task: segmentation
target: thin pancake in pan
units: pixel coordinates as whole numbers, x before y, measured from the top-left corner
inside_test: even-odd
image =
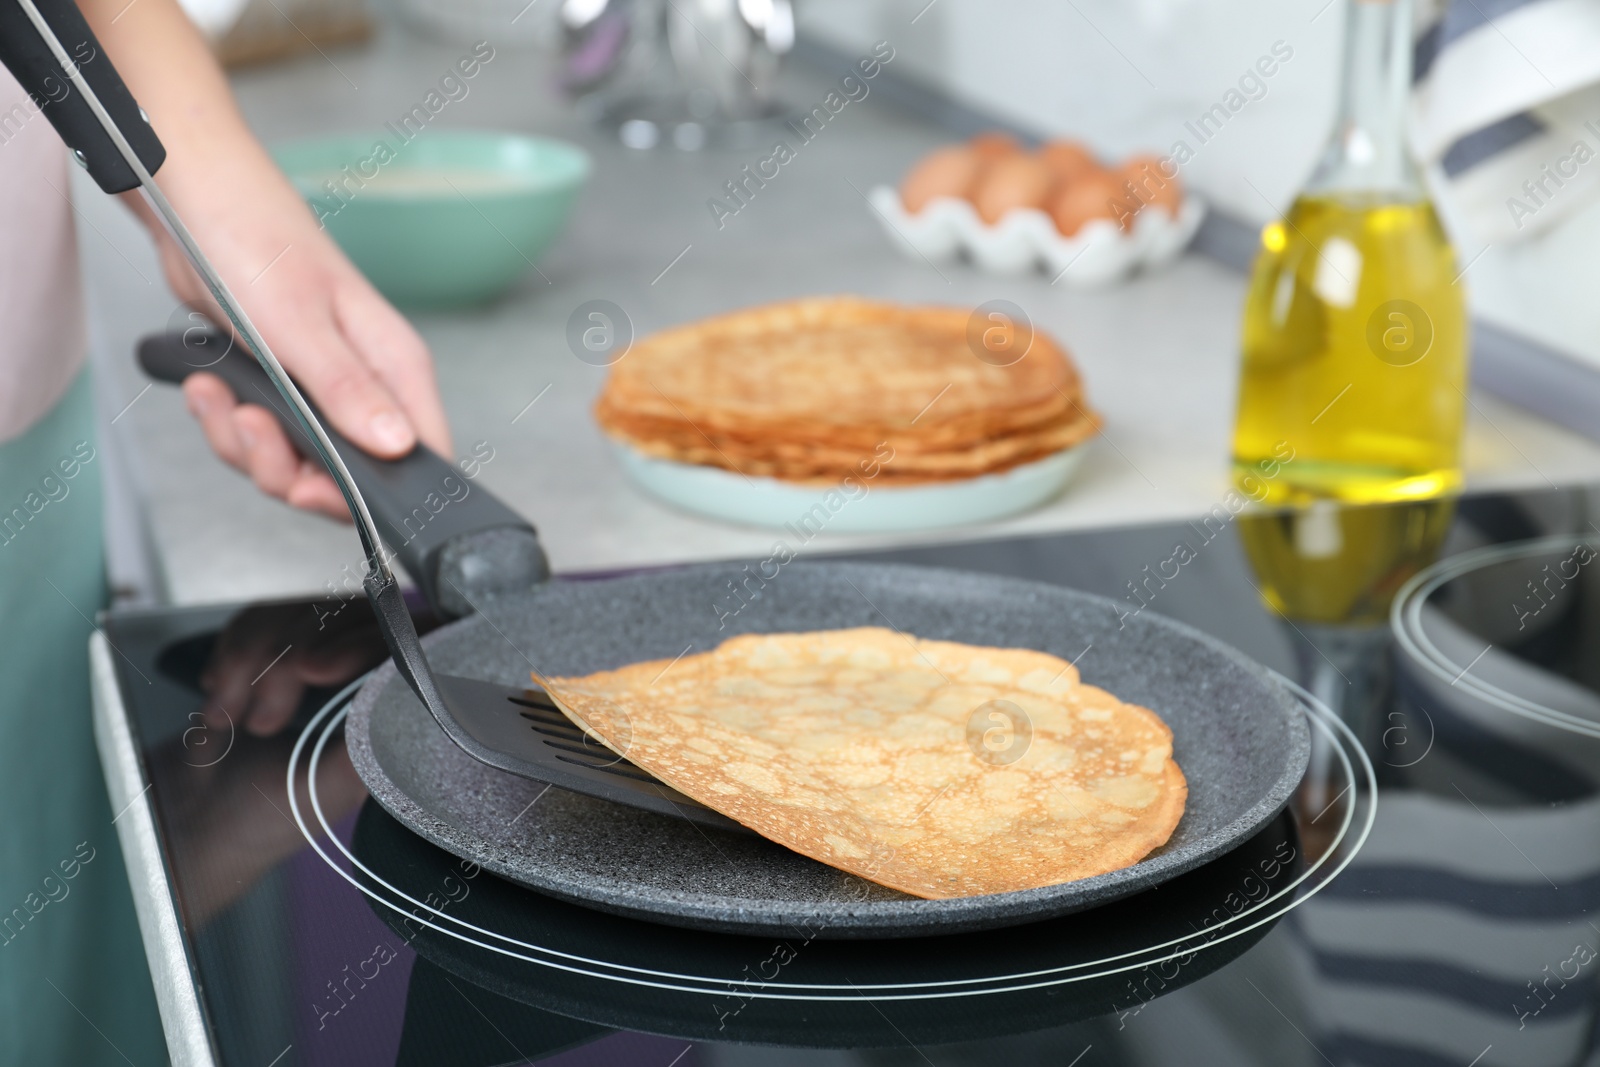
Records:
[[[535,678],[580,726],[666,783],[799,853],[907,893],[934,900],[1061,884],[1132,865],[1168,839],[1183,813],[1188,786],[1171,753],[1171,732],[1155,714],[1081,682],[1072,664],[1042,652],[916,639],[882,627],[737,636],[706,653],[573,677]]]

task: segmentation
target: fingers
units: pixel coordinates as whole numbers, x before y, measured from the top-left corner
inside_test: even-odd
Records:
[[[286,368],[297,378],[328,419],[345,436],[362,449],[381,458],[397,458],[410,450],[419,438],[405,410],[362,356],[358,355],[341,332],[330,308],[321,310],[291,323],[280,324],[276,332],[282,340],[268,339]]]
[[[425,343],[407,321],[346,264],[325,265],[313,298],[290,256],[256,296],[265,309],[257,317],[267,342],[332,425],[360,449],[383,459],[400,458],[420,440],[448,459],[452,453],[447,421],[434,378],[433,363]],[[300,507],[343,519],[349,517],[341,494],[318,465],[305,463],[267,410],[238,402],[215,376],[194,373],[184,385],[185,395],[212,448],[224,461],[249,474],[262,491]]]
[[[332,822],[353,811],[367,798],[367,789],[352,765],[342,737],[328,747],[318,768],[320,773],[317,780],[318,796],[324,811],[330,812]]]
[[[354,522],[343,496],[332,479],[316,461],[301,459],[297,477],[284,498],[293,507],[318,512],[346,524]]]
[[[258,737],[271,736],[285,727],[299,708],[306,686],[296,663],[280,663],[264,673],[254,685],[248,709],[244,717],[244,727],[247,732]],[[296,656],[298,649],[289,653],[286,659]]]
[[[257,405],[238,405],[232,413],[233,423],[244,449],[244,468],[262,492],[285,501],[295,507],[318,512],[342,521],[350,521],[347,505],[332,480],[317,461],[302,457],[292,446],[289,438],[273,414]]]
[[[351,521],[342,495],[318,462],[299,456],[273,413],[258,405],[237,403],[230,389],[212,374],[194,373],[182,385],[190,411],[195,415],[211,448],[228,464],[250,476],[261,490],[298,508],[318,512],[340,521]]]
[[[300,707],[308,686],[333,686],[347,681],[386,657],[387,648],[374,622],[357,612],[319,612],[303,603],[248,607],[231,618],[218,637],[198,682],[208,698],[202,712],[204,726],[220,730],[230,725],[256,736],[270,736],[285,728]]]
[[[299,667],[300,675],[309,685],[336,686],[354,678],[387,657],[387,648],[376,625],[364,624],[333,639],[326,639],[308,650]]]
[[[245,404],[237,406],[231,414],[235,430],[243,449],[243,468],[262,492],[280,499],[287,499],[289,491],[301,476],[300,457],[290,445],[288,439],[272,413],[257,405]]]
[[[205,725],[212,729],[222,729],[238,721],[247,714],[252,695],[252,663],[248,658],[241,657],[211,663],[201,679],[202,689],[207,693],[207,699],[201,711]]]
[[[334,313],[342,333],[354,353],[374,373],[400,405],[418,435],[429,447],[448,459],[452,453],[448,425],[436,385],[432,358],[422,338],[405,319],[363,279],[357,278],[335,292]]]
[[[199,423],[210,446],[217,455],[230,465],[241,470],[245,470],[245,450],[232,418],[232,413],[238,405],[232,391],[216,376],[205,373],[193,373],[185,380],[182,387],[187,406]]]

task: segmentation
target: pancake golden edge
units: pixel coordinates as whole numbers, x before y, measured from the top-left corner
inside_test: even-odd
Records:
[[[997,473],[1044,458],[1088,439],[1099,429],[1099,418],[1090,418],[1031,433],[992,438],[970,447],[939,452],[919,452],[905,449],[895,437],[888,437],[882,450],[853,451],[823,446],[800,446],[746,449],[702,436],[697,438],[660,433],[652,435],[616,435],[644,454],[679,462],[718,467],[748,476],[768,476],[802,484],[837,485],[842,477],[857,474],[868,462],[875,471],[870,477],[877,486],[900,486],[957,480]]]
[[[919,639],[879,627],[736,636],[708,653],[639,663],[582,677],[533,677],[576,724],[659,779],[778,843],[824,863],[918,897],[945,899],[1057,885],[1130,866],[1167,841],[1183,814],[1187,784],[1172,755],[1172,733],[1154,713],[1082,682],[1072,664],[1046,653]],[[1012,763],[1003,744],[1007,719],[1030,724],[1031,738]],[[1025,730],[1011,726],[1010,743],[1019,745]]]
[[[744,309],[663,330],[640,342],[609,373],[604,393],[623,408],[642,414],[678,415],[699,422],[731,415],[740,426],[796,421],[851,425],[881,421],[930,428],[952,419],[1047,401],[1059,394],[1075,395],[1080,389],[1076,372],[1057,345],[1041,330],[1034,333],[1026,356],[1005,365],[976,358],[967,339],[971,310],[942,306],[907,306],[846,296],[804,298]],[[947,386],[950,392],[930,409],[929,401]]]
[[[947,481],[1000,472],[1079,443],[1099,430],[1100,419],[1084,404],[1081,380],[1066,353],[1042,332],[1035,332],[1026,356],[1004,367],[974,357],[967,334],[970,312],[948,307],[907,307],[849,297],[817,297],[752,308],[663,331],[644,341],[611,371],[594,412],[606,434],[650,456],[804,483],[827,483],[857,473],[861,460],[886,445],[902,462],[884,467],[896,485]]]

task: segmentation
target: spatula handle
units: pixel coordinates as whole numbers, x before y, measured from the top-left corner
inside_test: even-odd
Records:
[[[41,111],[103,190],[113,194],[137,188],[141,182],[65,72],[64,63],[75,65],[147,170],[153,175],[165,160],[164,147],[72,0],[33,0],[26,4],[13,0],[0,0],[0,60],[29,95],[31,107]],[[65,55],[59,57],[40,31],[35,19],[42,19],[53,32]]]
[[[404,457],[390,461],[370,456],[329,426],[327,432],[366,501],[384,539],[438,614],[449,619],[470,613],[481,599],[505,592],[523,591],[548,577],[549,569],[534,527],[469,475],[421,444]],[[148,336],[138,344],[138,360],[147,374],[159,381],[179,383],[192,373],[203,371],[220,377],[240,402],[257,404],[273,412],[303,456],[317,455],[274,386],[253,358],[224,334],[197,326],[186,331]]]

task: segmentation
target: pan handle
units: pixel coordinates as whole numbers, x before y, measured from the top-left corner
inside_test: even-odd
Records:
[[[72,0],[32,0],[31,4],[0,0],[0,60],[27,93],[33,106],[40,109],[105,193],[119,193],[139,187],[141,181],[96,117],[86,99],[74,87],[64,68],[63,59],[81,74],[149,173],[154,174],[165,160],[165,151],[144,113],[130,93]],[[65,55],[59,57],[39,29],[41,21],[52,31]]]
[[[399,460],[385,460],[370,456],[330,427],[326,431],[362,494],[384,540],[422,590],[427,601],[442,618],[454,618],[471,613],[481,598],[526,590],[549,576],[549,568],[534,527],[476,481],[467,460],[458,468],[421,444]],[[315,450],[258,363],[226,334],[199,326],[183,331],[148,336],[137,344],[139,365],[155,380],[177,384],[199,370],[219,376],[241,403],[255,403],[273,412],[300,454],[315,457]]]

